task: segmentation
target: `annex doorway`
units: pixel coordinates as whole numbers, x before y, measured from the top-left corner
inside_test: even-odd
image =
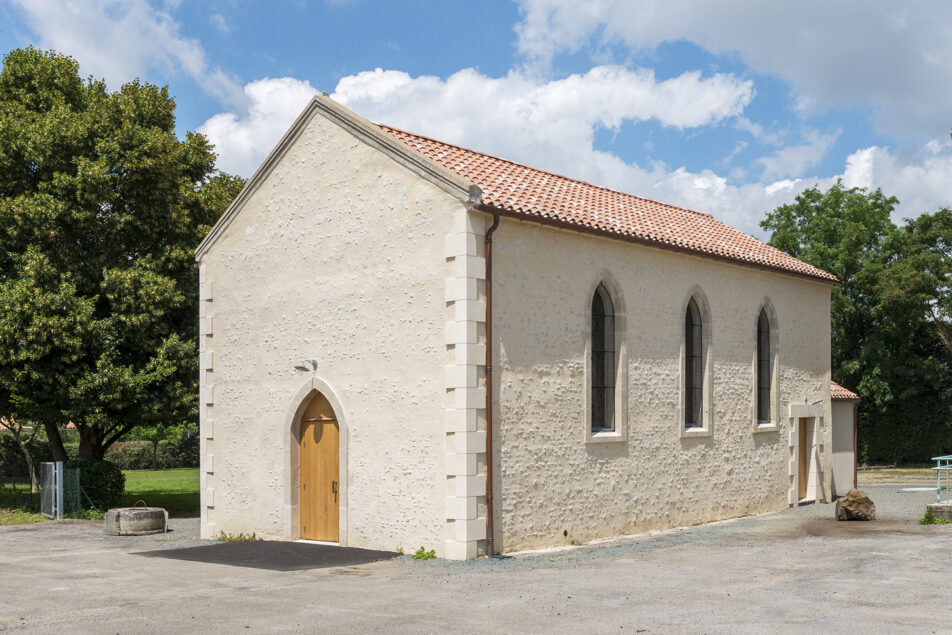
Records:
[[[332,407],[324,395],[317,391],[308,404],[300,423],[299,452],[299,475],[300,537],[304,539],[339,542],[340,479],[339,458],[339,423]]]
[[[810,492],[815,492],[816,481],[817,475],[813,448],[814,444],[814,418],[799,418],[798,427],[797,453],[798,457],[797,486],[799,501],[814,500],[816,496],[810,496]]]

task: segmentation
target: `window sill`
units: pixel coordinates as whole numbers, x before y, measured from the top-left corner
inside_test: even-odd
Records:
[[[768,423],[757,423],[754,425],[753,432],[754,434],[761,433],[777,432],[779,428],[776,422],[770,422]]]
[[[680,434],[681,438],[712,437],[712,433],[710,428],[699,428],[701,427],[685,428],[682,425]]]
[[[589,444],[610,443],[622,442],[626,441],[626,436],[620,432],[616,431],[604,430],[605,431],[590,432],[586,437],[585,443]]]

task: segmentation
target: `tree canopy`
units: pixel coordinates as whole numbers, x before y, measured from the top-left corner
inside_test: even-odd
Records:
[[[241,188],[242,180],[216,171],[213,150],[203,135],[189,132],[180,140],[175,133],[175,104],[166,87],[133,81],[110,93],[102,80],[81,79],[75,59],[30,47],[6,54],[0,74],[0,413],[44,423],[55,455],[63,451],[56,428],[72,421],[80,430],[80,457],[100,459],[107,448],[134,427],[197,420],[197,274],[193,265],[193,249]]]
[[[792,204],[780,206],[768,214],[760,226],[771,232],[770,244],[838,276],[842,285],[832,290],[831,304],[833,380],[855,390],[861,397],[860,447],[863,460],[899,463],[927,461],[931,456],[952,451],[952,304],[948,287],[952,269],[952,211],[944,209],[909,220],[899,227],[889,219],[899,201],[880,192],[836,184],[824,193],[815,187],[802,192]]]

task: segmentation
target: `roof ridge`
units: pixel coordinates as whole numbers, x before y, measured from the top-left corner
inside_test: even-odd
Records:
[[[778,248],[733,227],[709,214],[641,197],[527,165],[376,122],[376,128],[394,137],[452,171],[476,183],[483,192],[483,203],[498,210],[547,222],[567,225],[587,231],[725,260],[731,262],[800,276],[839,285],[836,276],[800,260]]]
[[[592,183],[573,177],[561,174],[515,161],[463,146],[385,124],[374,122],[382,128],[455,148],[463,151],[470,152],[495,160],[500,161],[562,179],[609,192],[666,207],[677,211],[686,212],[717,220],[712,214],[670,204]]]

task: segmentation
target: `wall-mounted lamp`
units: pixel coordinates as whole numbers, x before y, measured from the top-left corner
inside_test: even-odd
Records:
[[[305,372],[311,372],[316,371],[317,365],[317,361],[312,359],[313,360],[306,360],[294,366],[294,369]]]

